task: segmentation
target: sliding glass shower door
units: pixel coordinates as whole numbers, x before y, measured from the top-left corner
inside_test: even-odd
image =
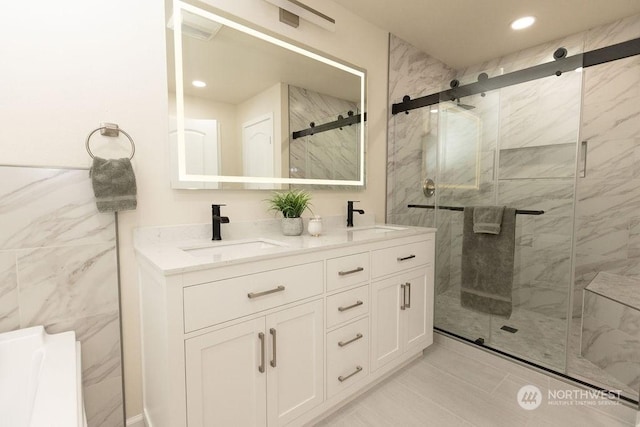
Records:
[[[437,247],[437,284],[435,316],[436,327],[480,343],[489,342],[491,335],[491,315],[480,311],[472,310],[462,307],[460,300],[461,291],[463,211],[464,206],[494,205],[496,200],[494,168],[498,125],[497,114],[498,92],[483,96],[477,95],[464,98],[464,103],[459,100],[443,102],[431,111],[438,117],[438,165],[436,175],[436,225],[438,229],[439,243]]]
[[[573,222],[574,212],[577,143],[579,136],[581,88],[581,73],[567,73],[560,76],[553,76],[451,101],[442,102],[429,113],[437,116],[437,166],[434,171],[428,161],[422,165],[435,180],[435,196],[423,205],[435,205],[435,224],[438,229],[436,279],[435,326],[440,329],[555,370],[565,371],[568,318],[571,303]],[[467,308],[461,305],[461,266],[473,260],[463,258],[463,207],[493,205],[513,207],[521,211],[516,217],[513,280],[511,295],[513,311],[509,317],[494,314],[482,307]],[[474,253],[465,253],[466,257],[473,257]]]

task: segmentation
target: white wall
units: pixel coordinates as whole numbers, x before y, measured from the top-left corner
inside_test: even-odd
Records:
[[[90,160],[84,148],[85,136],[103,121],[116,122],[136,140],[135,168],[138,182],[138,210],[120,214],[120,230],[125,382],[127,417],[141,413],[140,340],[137,277],[132,238],[133,228],[141,226],[209,222],[211,202],[227,203],[223,213],[235,221],[270,217],[262,201],[266,195],[260,191],[170,190],[168,168],[168,117],[165,62],[164,5],[162,0],[131,1],[125,0],[62,0],[54,2],[1,2],[0,53],[2,60],[0,87],[0,164],[88,167]],[[277,8],[261,0],[207,0],[213,5],[368,70],[368,105],[367,190],[357,193],[317,191],[313,195],[317,215],[343,214],[348,198],[361,199],[360,207],[376,214],[376,220],[384,221],[387,102],[387,34],[327,0],[310,0],[305,2],[337,20],[336,33],[329,32],[302,21],[298,30],[279,23]],[[104,154],[104,143],[97,137],[91,148],[98,154]],[[128,152],[127,140],[122,140],[122,149],[116,154],[125,156]]]

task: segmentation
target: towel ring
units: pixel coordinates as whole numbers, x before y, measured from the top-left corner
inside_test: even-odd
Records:
[[[127,132],[122,129],[120,129],[117,125],[104,123],[104,126],[94,129],[87,137],[85,145],[87,151],[92,159],[95,158],[90,148],[90,139],[95,132],[100,131],[102,135],[109,136],[118,136],[119,132],[122,132],[128,139],[131,145],[131,153],[129,159],[130,160],[134,157],[135,151],[135,144],[131,136]]]

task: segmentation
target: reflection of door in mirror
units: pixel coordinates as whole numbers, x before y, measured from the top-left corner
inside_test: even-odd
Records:
[[[274,158],[276,154],[274,150],[274,137],[273,114],[269,114],[242,124],[242,130],[243,162],[243,175],[250,177],[275,177],[275,172]],[[244,188],[251,189],[271,189],[275,188],[274,184],[264,183],[246,183]]]
[[[198,119],[193,119],[185,118],[185,130],[184,132],[186,173],[192,175],[218,175],[220,170],[219,163],[218,124],[216,120]],[[172,188],[197,189],[218,189],[220,184],[212,182],[195,182],[179,181],[177,171],[177,165],[172,166]],[[169,138],[172,162],[177,162],[178,157],[177,153],[178,149],[177,138],[177,121],[175,117],[170,117],[170,121]]]

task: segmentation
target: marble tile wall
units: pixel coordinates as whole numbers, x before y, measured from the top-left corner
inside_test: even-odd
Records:
[[[0,226],[0,332],[43,324],[48,333],[75,330],[77,339],[82,342],[82,369],[85,406],[90,427],[111,427],[122,426],[124,421],[123,405],[119,306],[114,215],[97,213],[88,170],[52,169],[17,167],[0,167],[0,212],[2,219]]]
[[[580,73],[565,73],[559,77],[553,76],[500,89],[500,149],[543,146],[555,144],[575,143],[578,137],[580,118],[580,98],[582,82],[582,77]]]
[[[342,128],[324,132],[290,141],[290,177],[295,178],[303,178],[353,180],[358,180],[359,142],[360,125],[353,125]],[[347,112],[352,111],[356,114],[360,113],[357,103],[333,97],[290,85],[289,90],[289,126],[291,132],[309,128],[312,121],[317,125],[336,121],[339,115],[348,116]]]
[[[438,115],[429,108],[415,109],[407,114],[392,115],[389,109],[387,171],[387,222],[394,223],[427,226],[436,226],[436,215],[434,211],[422,209],[408,209],[407,204],[424,204],[431,205],[435,203],[435,197],[426,197],[422,190],[422,183],[428,177],[435,180],[437,172],[438,140]],[[438,60],[422,52],[394,35],[390,33],[389,46],[389,104],[401,102],[404,96],[408,95],[414,98],[443,90],[453,77],[453,70]],[[436,237],[437,258],[436,273],[439,290],[443,292],[449,285],[450,256],[449,255],[448,216],[438,215],[438,230]]]
[[[387,179],[388,221],[393,222],[393,215],[405,213],[407,204],[433,204],[433,198],[426,198],[422,192],[422,180],[428,176],[435,177],[437,165],[437,139],[438,121],[437,114],[429,108],[411,110],[408,114],[391,115],[389,110]],[[448,87],[448,83],[453,77],[453,70],[438,60],[420,51],[394,35],[390,35],[389,46],[389,104],[401,102],[405,94],[415,98],[443,90]]]
[[[640,126],[640,57],[636,56],[588,68],[584,72],[584,92],[582,130],[582,140],[587,141],[587,153],[586,176],[578,179],[576,215],[577,225],[574,300],[574,317],[581,317],[583,289],[600,271],[640,278],[640,227]],[[640,14],[587,32],[584,46],[589,50],[640,37]]]
[[[489,77],[497,76],[537,65],[554,61],[553,54],[556,49],[560,47],[566,48],[569,56],[575,55],[583,52],[585,48],[583,32],[551,41],[507,55],[470,66],[456,71],[455,76],[463,84],[472,83],[476,82],[479,74],[483,72],[487,73]]]
[[[387,194],[389,202],[387,209],[387,216],[405,213],[408,204],[434,204],[434,198],[425,196],[422,190],[422,182],[428,177],[435,179],[436,174],[438,150],[437,141],[437,117],[427,109],[413,110],[409,115],[399,114],[391,118],[389,133],[390,131],[387,183]]]

